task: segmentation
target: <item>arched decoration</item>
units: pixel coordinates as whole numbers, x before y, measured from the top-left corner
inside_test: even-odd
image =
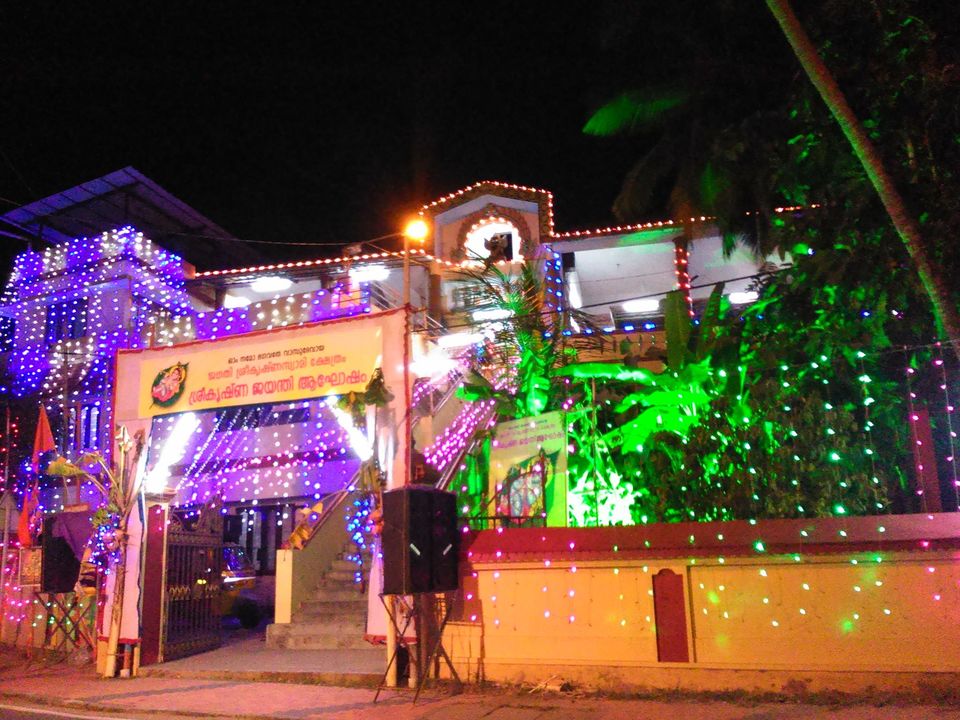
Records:
[[[515,199],[535,203],[537,207],[539,233],[542,238],[552,237],[555,233],[553,209],[553,197],[551,192],[547,190],[497,181],[486,180],[475,183],[431,202],[423,206],[421,212],[431,218],[449,208],[451,203],[459,205],[486,194],[491,194],[499,198]]]
[[[494,205],[489,203],[484,208],[465,217],[460,226],[455,246],[452,253],[452,260],[459,261],[469,259],[466,247],[468,237],[471,233],[485,225],[498,222],[512,226],[519,235],[519,252],[525,258],[532,258],[535,254],[534,241],[527,222],[519,211]]]

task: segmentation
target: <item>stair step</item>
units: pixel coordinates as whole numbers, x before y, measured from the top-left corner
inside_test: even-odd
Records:
[[[314,592],[314,597],[317,601],[340,602],[366,602],[366,595],[359,592],[359,584],[352,587],[344,586],[326,586],[322,585]]]
[[[348,619],[336,618],[327,621],[315,620],[289,623],[286,634],[291,636],[332,635],[343,634],[348,635],[358,633],[363,634],[365,627],[364,619]]]
[[[299,612],[305,612],[309,614],[320,614],[325,613],[329,615],[335,615],[339,613],[345,613],[351,615],[359,614],[365,615],[367,611],[367,599],[361,596],[355,600],[304,600],[300,605]]]
[[[353,626],[333,629],[318,627],[312,628],[311,633],[305,630],[311,627],[301,624],[272,624],[267,626],[266,643],[268,647],[292,649],[368,649],[372,646],[363,640],[364,628]]]
[[[293,623],[300,623],[345,622],[351,622],[361,626],[366,622],[367,618],[366,608],[353,610],[342,610],[338,611],[320,610],[312,610],[308,608],[297,610],[293,615]]]
[[[291,625],[321,625],[333,623],[346,624],[353,625],[359,627],[365,626],[366,616],[360,613],[352,614],[343,614],[337,615],[296,612],[292,616]]]
[[[342,570],[332,570],[325,573],[323,577],[324,581],[328,582],[348,584],[356,584],[356,572],[359,568],[355,565],[352,569]]]
[[[347,636],[339,635],[335,636],[313,636],[295,637],[295,636],[279,638],[267,646],[284,649],[316,650],[325,649],[354,649],[369,648],[370,644],[363,639],[362,635],[356,636]]]
[[[343,571],[353,573],[360,567],[356,562],[344,559],[337,559],[332,562],[331,571]],[[366,571],[366,564],[364,564],[364,568]]]

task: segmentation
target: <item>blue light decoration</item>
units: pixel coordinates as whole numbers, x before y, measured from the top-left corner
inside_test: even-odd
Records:
[[[187,414],[154,417],[147,457],[147,467],[160,474],[159,483],[176,492],[174,505],[196,509],[213,503],[233,503],[245,506],[255,506],[272,499],[293,500],[299,498],[318,499],[342,487],[357,471],[361,461],[351,449],[348,435],[332,415],[325,398],[304,401],[243,406],[191,413],[192,420],[183,437],[180,426]],[[171,444],[178,447],[175,456],[165,456]],[[175,434],[179,438],[172,443],[168,442]],[[147,483],[153,482],[148,472]]]
[[[545,246],[546,256],[544,263],[544,285],[545,307],[549,310],[556,312],[562,311],[565,307],[563,291],[563,281],[562,255],[552,250],[549,246]]]
[[[42,396],[49,412],[59,412],[69,402],[102,401],[112,383],[109,375],[113,354],[119,348],[142,347],[145,328],[159,315],[176,316],[193,312],[189,297],[185,291],[182,259],[155,245],[129,225],[94,238],[78,238],[39,252],[27,252],[18,256],[4,294],[5,314],[16,319],[9,368],[12,378],[11,392],[15,397]],[[62,394],[69,383],[69,398]]]
[[[372,507],[371,496],[365,494],[356,499],[348,506],[348,510],[344,517],[348,534],[355,547],[355,551],[347,554],[346,559],[357,565],[354,571],[354,582],[361,585],[363,581],[363,558],[365,554],[369,554],[369,540],[372,535],[369,518]]]
[[[118,349],[166,346],[197,340],[210,340],[251,332],[363,314],[370,311],[369,293],[366,284],[353,292],[341,285],[309,293],[272,298],[240,308],[197,309],[186,287],[185,263],[180,257],[161,248],[130,225],[91,237],[77,238],[37,252],[29,251],[18,255],[0,300],[6,320],[0,330],[0,342],[8,353],[9,393],[15,398],[34,398],[46,408],[62,455],[71,455],[85,449],[110,448],[110,431],[105,421],[110,415],[113,358]],[[226,442],[229,431],[205,446],[225,463],[239,460],[230,453],[247,451]],[[61,510],[65,500],[56,486],[45,488],[41,502],[45,512]],[[322,446],[308,450],[327,459],[331,453],[343,452],[339,437],[323,437]],[[191,501],[206,502],[223,493],[207,485],[190,493]],[[301,456],[278,461],[275,467],[307,464],[308,460]],[[82,487],[79,499],[86,502],[97,497],[90,487]],[[210,453],[189,460],[209,464]],[[228,467],[219,467],[213,475],[228,476]],[[328,428],[326,435],[340,432]]]

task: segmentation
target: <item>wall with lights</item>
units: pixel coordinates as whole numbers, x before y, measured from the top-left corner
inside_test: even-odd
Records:
[[[456,271],[468,258],[464,248],[481,246],[487,225],[512,232],[515,246],[524,257],[536,256],[538,247],[548,246],[555,252],[572,256],[565,273],[568,286],[576,286],[574,304],[601,318],[608,314],[613,325],[636,324],[636,312],[623,309],[623,303],[646,298],[658,303],[669,290],[680,289],[689,292],[691,304],[707,299],[714,283],[728,281],[727,292],[745,291],[766,261],[739,246],[728,257],[723,254],[723,240],[709,216],[690,218],[687,224],[671,220],[562,232],[554,230],[553,195],[546,190],[496,181],[483,181],[464,188],[424,205],[420,213],[429,217],[435,228],[433,250],[436,272],[442,275],[446,308],[430,308],[439,317],[443,312],[458,313],[470,310],[470,291]],[[694,236],[685,248],[674,248],[674,241],[687,230]],[[653,330],[660,309],[643,310]],[[797,208],[778,208],[776,212],[789,212]],[[457,318],[454,323],[470,322]]]
[[[103,396],[109,385],[109,366],[116,348],[141,346],[147,327],[161,317],[179,316],[193,312],[191,300],[183,289],[184,265],[180,258],[159,248],[134,229],[127,226],[92,239],[81,238],[47,249],[43,253],[27,252],[18,256],[4,294],[3,314],[15,318],[16,325],[7,365],[14,397],[41,395],[49,412],[60,412],[64,404]]]
[[[467,538],[462,607],[448,631],[445,645],[465,676],[495,681],[538,682],[554,677],[620,689],[631,686],[779,691],[792,679],[808,684],[808,690],[902,689],[956,678],[960,660],[960,518],[953,514],[790,521],[691,523],[625,528],[482,531]],[[675,574],[683,590],[671,599],[682,621],[657,622],[672,612],[655,580],[664,571]]]
[[[32,439],[37,404],[45,406],[60,452],[70,455],[84,449],[107,449],[111,435],[108,423],[113,355],[120,348],[140,347],[149,340],[153,326],[159,321],[194,314],[194,301],[185,290],[185,277],[192,271],[179,257],[160,248],[129,225],[90,238],[77,238],[37,252],[28,251],[17,256],[2,297],[0,314],[9,319],[3,358],[4,388],[30,419],[28,431]],[[45,511],[60,510],[65,500],[59,487],[42,488],[41,503]],[[10,453],[17,463],[29,449],[22,443]],[[26,471],[15,466],[10,472],[17,482]],[[86,488],[79,499],[90,499]]]
[[[182,430],[183,415],[160,416],[153,420],[146,466],[148,474],[162,472],[162,483],[177,490],[176,505],[188,505],[216,500],[244,505],[254,505],[279,499],[317,499],[344,486],[356,473],[360,462],[351,446],[350,438],[322,399],[301,402],[243,406],[235,408],[197,412],[186,434]],[[173,444],[177,456],[170,458],[168,447]]]
[[[331,289],[274,297],[239,307],[223,308],[163,319],[157,323],[152,334],[152,346],[172,345],[195,340],[209,340],[262,330],[302,325],[323,320],[359,315],[370,312],[368,288],[364,286],[351,290],[337,286]]]

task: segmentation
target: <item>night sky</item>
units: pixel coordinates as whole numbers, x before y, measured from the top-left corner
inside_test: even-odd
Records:
[[[10,3],[3,17],[0,194],[4,208],[46,196],[130,164],[241,239],[342,244],[392,232],[422,203],[481,179],[496,179],[554,190],[558,229],[591,227],[612,222],[611,206],[625,173],[639,154],[643,138],[595,138],[581,132],[592,111],[626,86],[670,72],[691,20],[710,28],[712,3],[642,3],[623,17],[622,3],[564,1],[560,3],[532,2],[443,3],[211,2],[133,4],[73,3]],[[266,258],[312,257],[334,254],[336,247],[288,248],[261,245]]]

